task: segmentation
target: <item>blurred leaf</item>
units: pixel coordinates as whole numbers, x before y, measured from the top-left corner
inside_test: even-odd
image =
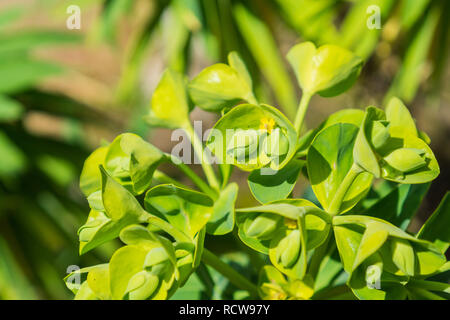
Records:
[[[271,32],[266,25],[242,5],[237,5],[234,9],[234,16],[241,32],[261,71],[273,89],[279,103],[289,116],[294,117],[296,110],[296,96],[295,91],[291,84],[290,78],[288,74],[276,43]]]
[[[39,81],[46,77],[58,74],[62,71],[61,67],[55,65],[47,62],[29,60],[29,59],[14,58],[0,59],[0,93],[15,93],[33,86]]]
[[[424,68],[425,68],[429,51],[432,43],[433,35],[436,31],[436,27],[441,13],[438,7],[434,7],[427,14],[416,33],[412,37],[410,43],[403,59],[403,64],[394,79],[390,89],[385,99],[388,99],[393,96],[397,96],[406,101],[407,102],[411,102],[415,96],[423,77]]]
[[[15,100],[11,99],[6,96],[0,95],[0,122],[5,122],[18,120],[22,115],[24,111],[23,107],[20,103]]]

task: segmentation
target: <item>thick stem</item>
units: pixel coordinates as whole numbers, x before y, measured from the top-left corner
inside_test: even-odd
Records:
[[[220,185],[213,168],[211,165],[210,159],[204,159],[206,156],[203,149],[203,145],[201,141],[190,124],[184,128],[190,139],[195,153],[200,160],[203,170],[208,181],[212,188],[216,190],[220,190]]]
[[[257,287],[246,278],[232,268],[227,264],[222,261],[215,255],[211,252],[205,248],[203,251],[202,260],[204,263],[210,266],[216,270],[224,276],[233,284],[237,287],[244,290],[248,291],[253,297],[258,297]]]
[[[304,120],[305,115],[308,108],[308,106],[312,96],[310,93],[304,92],[301,99],[297,112],[294,124],[296,131],[298,136],[300,136],[301,130]]]
[[[328,211],[332,215],[337,215],[339,212],[344,198],[348,190],[359,174],[364,171],[355,163],[354,163],[340,185],[331,203]]]

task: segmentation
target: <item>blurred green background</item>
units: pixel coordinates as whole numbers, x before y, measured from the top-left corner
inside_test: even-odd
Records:
[[[433,184],[410,229],[417,230],[449,188],[450,172],[450,63],[449,47],[450,0],[320,0],[13,0],[1,0],[0,5],[0,299],[66,299],[72,296],[61,281],[70,265],[86,266],[105,262],[119,243],[109,243],[82,257],[78,256],[77,229],[87,218],[88,206],[78,187],[78,179],[84,160],[91,151],[105,140],[110,141],[118,134],[126,131],[138,133],[168,153],[171,149],[170,130],[148,128],[141,118],[147,111],[151,95],[164,69],[169,67],[193,76],[208,65],[225,60],[228,51],[238,50],[250,69],[259,100],[275,105],[291,116],[295,111],[300,93],[284,55],[296,43],[307,39],[319,44],[335,43],[353,50],[365,59],[366,63],[358,83],[348,93],[332,99],[314,97],[306,120],[309,127],[317,125],[329,114],[343,108],[364,108],[370,105],[382,107],[388,97],[395,95],[403,99],[411,110],[420,128],[428,133],[441,168],[441,175]],[[382,29],[369,29],[366,24],[370,14],[366,9],[373,4],[380,8]],[[68,29],[66,23],[71,14],[66,11],[71,4],[80,7],[81,29]],[[233,179],[241,184],[239,203],[245,206],[251,199],[244,174],[235,173]],[[204,128],[210,127],[218,117],[196,109],[192,114],[193,119],[204,121]],[[306,181],[300,180],[294,194],[300,197],[305,191]],[[184,181],[184,177],[165,168],[166,172]]]

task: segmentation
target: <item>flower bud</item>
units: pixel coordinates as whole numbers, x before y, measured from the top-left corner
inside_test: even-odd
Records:
[[[244,231],[247,236],[255,238],[260,238],[269,236],[275,231],[278,224],[281,218],[272,214],[263,213],[254,219],[247,219],[244,224]]]
[[[277,246],[276,257],[277,260],[283,267],[288,268],[292,267],[298,259],[300,251],[301,242],[300,231],[298,230],[293,230],[290,234],[281,240]]]
[[[426,165],[426,162],[423,156],[425,152],[423,150],[410,148],[402,148],[394,151],[384,158],[384,159],[389,165],[395,169],[405,173],[418,169]]]
[[[371,136],[372,145],[373,145],[375,149],[378,149],[382,147],[390,137],[389,132],[389,122],[385,121],[374,121],[372,125]]]
[[[267,135],[263,143],[263,149],[265,153],[269,156],[281,156],[285,154],[289,151],[289,142],[287,137],[283,134],[279,128],[276,128],[278,129],[273,130],[271,134]]]

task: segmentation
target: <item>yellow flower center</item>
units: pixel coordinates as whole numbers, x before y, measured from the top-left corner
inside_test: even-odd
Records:
[[[292,219],[286,218],[284,220],[285,227],[286,226],[290,229],[296,229],[297,227],[297,221]]]
[[[266,130],[269,134],[274,129],[275,123],[274,119],[270,118],[267,118],[265,117],[260,120],[260,127],[258,127],[262,130]]]

